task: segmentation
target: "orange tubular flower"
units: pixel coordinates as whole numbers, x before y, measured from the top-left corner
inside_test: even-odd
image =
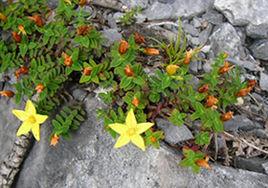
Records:
[[[244,88],[239,91],[236,95],[238,97],[243,97],[247,95],[249,95],[247,94],[251,92],[250,91],[254,88],[250,87],[246,87],[248,88]]]
[[[227,121],[233,118],[233,114],[235,114],[231,111],[227,112],[221,115],[221,120],[223,121]]]
[[[120,54],[122,55],[126,53],[128,51],[129,47],[129,45],[127,41],[123,40],[122,39],[119,45],[119,49],[118,49]]]
[[[12,36],[15,42],[20,43],[22,39],[20,35],[16,32],[12,32]]]
[[[20,75],[24,74],[28,74],[29,70],[26,66],[22,66],[22,67],[17,70],[16,69],[15,75],[17,79],[21,76]]]
[[[55,133],[51,139],[50,145],[52,146],[56,146],[57,145],[59,140],[59,135],[58,137]]]
[[[152,143],[156,143],[157,141],[157,140],[154,136],[150,138],[150,140]]]
[[[36,15],[32,16],[29,16],[28,18],[33,21],[34,21],[37,26],[40,27],[44,26],[44,23],[41,17],[42,16]]]
[[[14,96],[14,92],[13,92],[9,90],[3,90],[5,91],[0,91],[0,96],[9,97],[10,98]]]
[[[45,86],[44,85],[40,83],[40,84],[37,85],[35,89],[37,92],[37,93],[41,93],[45,88]]]
[[[211,96],[211,95],[207,97],[205,106],[208,107],[212,107],[218,103],[218,99],[213,96]]]
[[[134,97],[131,103],[136,107],[138,107],[138,106],[140,102],[138,98],[136,97]]]
[[[18,27],[19,31],[20,32],[24,35],[26,35],[26,33],[25,29],[23,25],[19,25]]]
[[[256,80],[248,80],[247,86],[249,87],[253,87],[251,88],[255,87],[255,86],[257,82]]]
[[[186,64],[190,64],[190,63],[192,56],[193,50],[191,49],[187,51],[186,54],[185,58],[183,63]]]
[[[131,77],[134,76],[134,72],[130,65],[126,65],[125,69],[124,70],[125,74],[127,77]]]
[[[227,61],[224,62],[224,66],[222,66],[219,70],[219,74],[224,74],[228,72],[230,71],[228,70],[231,70],[234,66],[235,65],[231,66],[230,67],[230,63]]]
[[[85,67],[83,70],[83,74],[87,76],[89,76],[91,74],[92,70],[93,69],[89,67]]]
[[[79,26],[76,31],[77,35],[84,36],[88,34],[91,29],[92,31],[93,27],[91,26],[86,25],[82,26]]]
[[[145,48],[144,51],[145,54],[148,55],[152,56],[155,55],[159,55],[160,53],[158,49],[152,48]]]
[[[0,13],[0,20],[3,20],[1,21],[6,22],[7,18],[3,13]]]
[[[68,66],[66,67],[71,67],[73,63],[72,58],[72,57],[67,54],[63,52],[62,54],[64,58],[64,65]]]
[[[87,0],[80,0],[79,2],[79,6],[83,7],[84,6],[87,4]]]
[[[139,33],[135,32],[134,35],[135,42],[138,44],[141,44],[145,43],[145,39],[144,36],[140,35]]]
[[[202,85],[202,86],[198,88],[198,92],[200,93],[204,93],[208,91],[209,89],[209,85],[207,84],[206,84]]]
[[[200,159],[196,161],[196,164],[200,167],[210,170],[211,170],[211,168],[209,164],[208,165],[209,158],[207,155],[205,159]]]

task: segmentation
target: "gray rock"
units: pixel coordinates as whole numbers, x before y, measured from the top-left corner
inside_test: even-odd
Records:
[[[268,162],[267,162],[263,164],[262,165],[264,169],[266,174],[268,175]]]
[[[248,58],[249,60],[240,60],[229,57],[228,56],[227,61],[231,62],[232,63],[241,67],[243,67],[252,71],[261,71],[264,69],[259,66],[260,64],[260,62],[255,60],[249,56],[249,58]]]
[[[155,2],[146,10],[143,13],[148,20],[153,20],[168,19],[172,17],[172,12],[173,8],[172,5],[168,4],[158,3],[160,2]],[[157,11],[157,15],[156,13]]]
[[[217,56],[219,53],[226,52],[232,57],[234,57],[238,58],[242,56],[244,56],[244,54],[242,54],[243,50],[243,45],[242,47],[241,39],[235,29],[232,25],[228,23],[224,23],[211,35],[210,40],[211,44],[211,48],[214,54],[214,56]]]
[[[201,32],[199,36],[199,41],[201,45],[205,45],[206,44],[208,40],[210,35],[211,35],[213,28],[212,24],[209,23],[207,27],[202,31]]]
[[[171,4],[175,2],[175,0],[158,0],[158,2],[162,3]]]
[[[262,72],[261,71],[260,78],[260,86],[262,90],[268,91],[268,75]]]
[[[253,122],[245,116],[243,115],[237,115],[233,117],[234,118],[226,122],[224,122],[224,127],[225,131],[231,131],[235,132],[240,131],[250,131],[254,129],[258,129],[263,127],[259,124],[255,122]]]
[[[123,187],[130,188],[134,187],[139,188],[162,187],[206,187],[210,188],[219,187],[227,188],[232,187],[243,187],[247,188],[256,187],[268,187],[268,179],[266,175],[219,166],[213,166],[212,171],[202,170],[200,174],[195,174],[188,170],[177,165],[181,158],[178,154],[175,154],[163,145],[159,150],[149,148],[145,153],[130,144],[120,149],[114,149],[113,146],[115,142],[103,129],[103,124],[95,118],[95,109],[102,106],[93,98],[88,98],[86,105],[89,119],[81,126],[80,130],[72,136],[72,140],[66,141],[61,140],[56,148],[49,147],[47,137],[49,133],[50,126],[44,125],[44,129],[42,129],[42,135],[40,143],[36,143],[23,165],[23,167],[18,177],[16,187],[23,188],[33,188],[38,187],[43,188],[54,187],[52,188],[95,187]]]
[[[12,113],[13,108],[14,109],[22,109],[23,111],[22,105],[16,105],[13,101],[13,99],[7,99],[1,96],[0,101],[0,149],[1,147],[0,154],[0,163],[5,159],[11,150],[16,137],[16,133],[18,128],[21,123]]]
[[[256,157],[252,158],[235,157],[234,161],[234,165],[237,169],[238,168],[251,171],[262,173],[265,173],[265,168],[264,170],[263,163],[264,165],[267,161],[261,158]]]
[[[215,0],[187,0],[189,1],[181,0],[175,0],[172,4],[172,2],[167,3],[167,1],[162,3],[158,1],[155,1],[148,9],[143,12],[149,20],[166,19],[176,19],[179,17],[191,18],[204,12],[213,6],[213,1]]]
[[[140,7],[144,9],[148,7],[148,0],[121,0],[121,2],[129,8],[131,9],[132,8],[136,7]]]
[[[250,47],[250,49],[252,52],[254,57],[260,59],[264,60],[268,60],[268,39],[261,39],[263,40],[258,40],[253,43]]]
[[[108,47],[112,45],[114,42],[119,41],[120,41],[121,38],[122,40],[122,35],[115,29],[106,29],[108,30],[103,30],[102,32],[103,36],[106,40],[105,46],[109,46]]]
[[[184,32],[190,34],[190,35],[195,37],[199,36],[199,32],[193,25],[186,23],[183,22],[182,25],[182,29],[183,27]]]
[[[156,118],[156,125],[164,131],[165,137],[165,141],[168,143],[173,145],[183,141],[189,140],[194,138],[191,132],[185,125],[179,126],[177,126],[173,124],[166,120],[158,118],[157,120]]]
[[[200,18],[196,17],[194,17],[192,21],[192,25],[196,28],[198,28],[202,26],[202,22],[201,24],[202,20]]]
[[[72,95],[75,99],[79,101],[83,101],[87,95],[88,94],[87,91],[86,91],[82,89],[77,88],[72,90]]]
[[[217,11],[212,9],[213,10],[209,10],[204,14],[203,14],[202,18],[210,23],[215,24],[213,25],[217,25],[222,24],[223,20],[223,15],[218,12]]]
[[[268,16],[267,12],[268,6],[268,1],[262,0],[242,0],[238,1],[230,0],[215,0],[214,5],[216,9],[222,12],[225,16],[233,25],[242,26],[248,25],[248,30],[247,34],[252,37],[267,37],[268,35],[267,27],[268,25]]]

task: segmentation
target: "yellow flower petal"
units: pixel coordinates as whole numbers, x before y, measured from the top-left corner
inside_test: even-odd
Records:
[[[19,136],[24,135],[25,135],[30,132],[30,131],[32,127],[32,125],[27,122],[23,122],[19,129],[18,130],[16,135],[19,137]]]
[[[150,128],[155,124],[152,123],[141,123],[137,125],[138,129],[137,133],[138,131],[138,134],[140,134],[144,132]]]
[[[123,124],[116,123],[114,124],[110,124],[109,127],[116,132],[120,134],[122,134],[127,130],[127,126]]]
[[[47,115],[43,115],[37,114],[35,115],[34,115],[38,124],[44,123],[48,117]]]
[[[137,122],[132,108],[128,113],[126,119],[126,125],[129,127],[135,127],[137,124]]]
[[[34,124],[32,127],[32,131],[34,138],[38,141],[40,141],[40,125],[38,124]]]
[[[144,151],[145,151],[145,146],[143,138],[139,135],[134,135],[136,136],[131,137],[131,140],[133,143]]]
[[[29,113],[30,114],[36,114],[36,110],[34,104],[29,100],[27,100],[26,107],[25,106],[25,111]]]
[[[28,113],[24,111],[20,110],[12,110],[12,112],[19,120],[24,121],[28,118]]]
[[[126,136],[121,135],[118,139],[115,145],[114,146],[115,148],[119,148],[129,143],[130,142],[130,138]]]

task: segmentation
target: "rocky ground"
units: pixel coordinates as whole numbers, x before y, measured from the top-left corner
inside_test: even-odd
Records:
[[[98,99],[94,91],[89,94],[82,88],[74,86],[69,93],[77,100],[85,99],[85,103],[88,119],[72,137],[70,141],[62,140],[56,148],[50,148],[48,138],[51,130],[48,122],[42,126],[41,143],[34,143],[22,166],[16,165],[21,163],[21,159],[15,163],[15,169],[19,172],[13,185],[20,188],[39,187],[97,187],[268,187],[268,161],[266,152],[268,152],[268,94],[268,12],[268,1],[256,0],[151,0],[123,0],[119,1],[107,0],[93,1],[94,6],[88,7],[88,11],[93,11],[92,17],[102,25],[102,31],[107,39],[107,46],[120,39],[127,32],[125,27],[121,27],[118,21],[125,7],[132,8],[136,6],[141,6],[143,10],[137,17],[137,24],[131,27],[138,30],[141,28],[163,36],[167,38],[175,37],[178,27],[178,17],[181,17],[183,28],[189,40],[189,47],[203,46],[201,54],[205,61],[191,62],[191,72],[198,77],[202,73],[210,70],[212,60],[219,52],[226,51],[230,56],[229,61],[243,68],[243,78],[258,79],[258,85],[250,96],[246,97],[244,103],[235,107],[236,113],[233,119],[225,124],[225,130],[230,135],[223,138],[217,137],[216,143],[219,153],[219,162],[221,162],[221,156],[225,156],[222,162],[234,167],[224,167],[219,164],[212,166],[212,171],[204,170],[199,174],[194,174],[190,171],[177,165],[181,158],[181,154],[176,149],[181,143],[193,138],[191,131],[185,126],[180,127],[174,126],[161,119],[157,119],[157,124],[165,133],[166,137],[159,150],[150,148],[144,153],[130,145],[118,150],[113,149],[114,140],[103,130],[102,121],[96,119],[96,108],[105,107]],[[3,161],[13,157],[12,152],[24,154],[26,150],[15,136],[16,130],[20,123],[11,113],[11,109],[20,107],[14,105],[13,101],[0,98],[0,161],[1,165],[0,175],[8,176],[10,172]],[[4,74],[0,83],[0,89],[7,89],[11,83],[4,80]],[[51,6],[54,7],[57,1],[51,1]],[[0,176],[0,186],[4,183]],[[226,155],[226,147],[230,150]]]

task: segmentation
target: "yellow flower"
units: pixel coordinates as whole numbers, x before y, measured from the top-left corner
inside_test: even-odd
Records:
[[[29,100],[28,100],[26,104],[25,111],[19,110],[12,110],[12,112],[19,120],[24,121],[17,132],[17,136],[25,135],[31,131],[36,140],[39,141],[40,139],[40,124],[44,123],[48,117],[49,116],[37,114],[33,103]]]
[[[144,140],[140,134],[141,134],[147,130],[155,124],[151,123],[141,123],[137,124],[137,123],[134,113],[132,108],[128,113],[127,115],[125,124],[118,124],[120,123],[111,124],[108,126],[116,132],[120,134],[120,135],[114,147],[117,148],[119,148],[127,144],[131,141],[134,144],[140,148],[144,151],[145,151],[145,145]]]
[[[71,0],[64,0],[65,2],[66,3],[70,5],[72,5],[72,4]]]
[[[180,67],[176,65],[171,65],[173,64],[169,65],[166,67],[166,71],[169,75],[173,75],[178,71],[176,70]]]
[[[18,27],[19,31],[19,33],[23,33],[21,34],[26,35],[27,34],[23,25],[19,25]]]

